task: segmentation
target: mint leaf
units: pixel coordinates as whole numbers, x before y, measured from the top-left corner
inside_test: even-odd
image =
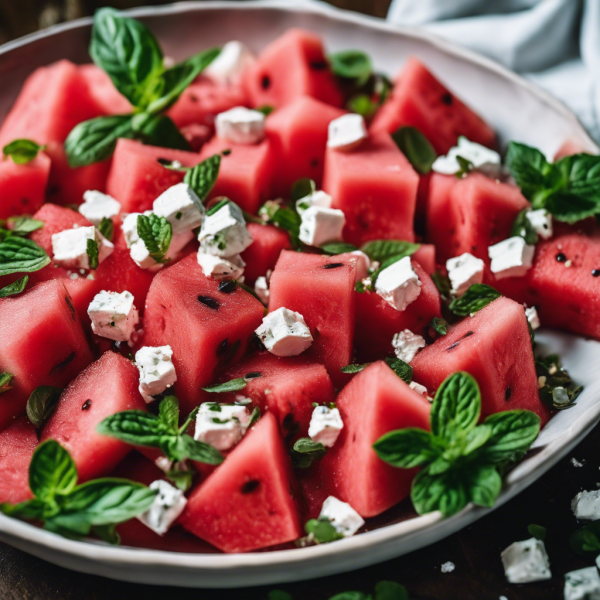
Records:
[[[371,59],[366,53],[356,50],[348,50],[339,52],[329,55],[330,68],[335,75],[340,78],[352,80],[357,87],[363,86],[370,77],[373,70]]]
[[[357,373],[361,371],[365,368],[371,364],[372,363],[365,363],[363,364],[351,364],[344,367],[340,369],[342,373],[352,374]]]
[[[267,598],[269,599],[267,600],[293,600],[291,594],[281,590],[271,590],[268,594]]]
[[[467,316],[477,312],[501,296],[501,294],[491,286],[484,284],[472,284],[463,295],[452,300],[449,305],[449,310],[459,316]]]
[[[202,202],[204,202],[217,181],[221,160],[221,155],[213,155],[187,171],[184,177],[184,182],[190,186]]]
[[[166,474],[168,479],[179,489],[183,491],[187,491],[192,485],[194,474],[194,472],[189,470],[169,470]]]
[[[0,394],[8,391],[13,388],[10,384],[14,376],[7,372],[0,372]]]
[[[13,236],[9,236],[0,243],[0,276],[8,275],[14,273],[27,273],[37,271],[48,265],[51,261],[44,249],[29,239]]]
[[[396,357],[386,357],[384,361],[405,383],[410,384],[412,380],[412,376],[413,370],[411,366],[407,363]]]
[[[412,483],[411,499],[418,514],[424,514],[438,510],[446,517],[450,516],[460,511],[467,505],[469,498],[466,487],[459,474],[453,470],[449,470],[439,475],[431,475],[426,468],[418,473]]]
[[[530,535],[536,539],[544,541],[546,537],[547,531],[546,527],[534,524],[530,524],[527,528]]]
[[[209,208],[206,214],[206,216],[212,216],[224,207],[231,203],[230,199],[224,198]]]
[[[162,399],[159,405],[159,413],[158,415],[159,419],[169,431],[176,433],[179,426],[179,402],[177,398],[171,395]]]
[[[310,467],[315,460],[319,460],[325,456],[327,449],[323,444],[314,441],[309,438],[299,438],[294,444],[290,452],[293,464],[295,468],[305,469]]]
[[[434,317],[431,322],[430,326],[440,335],[447,335],[448,329],[448,325],[447,321],[442,318],[438,317]]]
[[[522,144],[510,141],[508,145],[506,156],[506,164],[510,171],[512,176],[526,198],[531,200],[545,188],[546,184],[546,179],[550,174],[552,170],[552,166],[541,152],[535,148]]]
[[[430,432],[416,428],[408,428],[389,432],[380,438],[373,446],[379,458],[397,468],[409,469],[423,465],[433,461],[440,455],[433,445]]]
[[[165,436],[169,436],[169,428],[163,423],[159,417],[147,412],[139,410],[129,410],[113,414],[107,417],[96,426],[96,431],[100,434],[116,438],[133,445],[141,446],[160,447],[161,439]]]
[[[159,115],[147,113],[137,113],[131,119],[131,127],[134,137],[146,144],[179,150],[190,150],[189,144],[170,117],[163,115]]]
[[[595,198],[582,196],[567,192],[557,192],[546,197],[543,207],[554,216],[554,218],[560,221],[572,224],[600,213],[600,194]]]
[[[103,217],[101,222],[98,227],[99,232],[104,236],[107,240],[112,241],[114,234],[114,223],[111,218]]]
[[[480,456],[489,462],[498,463],[509,460],[528,449],[538,436],[540,431],[540,417],[528,410],[511,410],[491,415],[485,419],[484,424],[492,427],[492,433],[488,441],[481,449]]]
[[[521,237],[530,245],[535,245],[538,241],[538,235],[533,226],[527,217],[528,209],[524,209],[519,212],[512,226],[510,235],[512,237],[517,236]]]
[[[588,558],[595,559],[600,553],[600,520],[596,520],[577,530],[572,534],[569,540],[569,545],[571,549],[579,555]]]
[[[325,244],[320,248],[325,254],[332,255],[337,255],[352,252],[357,250],[357,247],[351,244],[344,242],[331,242],[326,244]]]
[[[481,465],[477,464],[470,467],[465,474],[465,486],[469,500],[474,503],[480,506],[489,508],[493,506],[502,488],[502,479],[496,468],[491,465]]]
[[[237,378],[221,384],[216,384],[212,386],[202,388],[203,391],[214,393],[220,393],[233,392],[241,390],[245,388],[248,382],[243,378]]]
[[[39,445],[33,453],[29,469],[29,486],[35,496],[45,502],[53,500],[58,495],[66,495],[73,491],[77,482],[77,470],[74,462],[70,455],[58,442],[50,439]]]
[[[10,296],[19,294],[23,292],[28,282],[29,277],[26,275],[18,279],[12,283],[0,289],[0,298],[4,298]]]
[[[373,101],[368,94],[357,94],[349,99],[346,106],[349,111],[361,115],[367,120],[373,117],[380,105],[378,102]]]
[[[467,159],[459,155],[455,157],[461,169],[455,173],[455,177],[460,178],[458,179],[465,177],[467,174],[475,169],[475,167],[473,163]]]
[[[392,581],[380,581],[375,586],[374,600],[409,600],[408,592],[404,586]]]
[[[171,242],[172,234],[172,227],[170,222],[164,217],[159,217],[152,213],[148,216],[139,214],[137,222],[137,231],[140,238],[144,243],[149,252],[151,257],[158,263],[168,262],[165,258]]]
[[[87,251],[89,266],[90,269],[97,269],[99,262],[99,254],[98,243],[93,239],[87,239]]]
[[[34,160],[37,156],[39,152],[44,150],[45,146],[40,145],[33,141],[28,139],[17,139],[3,147],[3,154],[4,158],[10,157],[15,164],[26,164]]]
[[[270,115],[275,109],[273,106],[268,105],[264,105],[253,109],[255,110],[259,112],[260,112],[266,116]]]
[[[24,216],[17,216],[8,218],[8,222],[13,226],[10,230],[12,235],[26,235],[34,231],[38,230],[44,226],[44,222],[40,220]]]
[[[27,416],[29,420],[38,430],[42,428],[54,411],[63,390],[61,388],[49,386],[38,386],[31,394],[27,402],[26,409]]]
[[[315,181],[309,178],[302,178],[295,181],[291,188],[290,197],[294,203],[299,200],[308,196],[314,193],[317,189]]]
[[[325,519],[310,519],[305,525],[305,532],[317,543],[329,543],[338,540],[343,539],[343,535],[336,530],[329,520]]]
[[[406,256],[412,256],[421,246],[421,244],[400,240],[374,240],[364,244],[360,249],[373,261],[382,262],[392,258],[399,260]]]
[[[436,151],[428,140],[418,129],[408,126],[402,126],[392,134],[393,140],[417,172],[421,174],[426,174],[430,172],[433,163],[437,157]]]

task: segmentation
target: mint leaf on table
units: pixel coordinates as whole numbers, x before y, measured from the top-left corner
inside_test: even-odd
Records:
[[[51,260],[43,248],[31,240],[16,236],[8,235],[0,244],[0,276],[16,273],[28,273],[37,271],[50,264]]]
[[[221,156],[217,154],[209,157],[186,172],[184,178],[184,182],[188,184],[196,194],[201,201],[204,202],[217,181],[221,160]]]
[[[571,536],[569,540],[569,545],[571,549],[579,555],[584,557],[593,559],[600,555],[600,520],[596,520],[575,531]]]
[[[426,174],[430,172],[433,164],[437,157],[437,153],[427,138],[416,128],[409,126],[402,126],[392,134],[393,140],[416,171],[420,174]]]
[[[15,376],[7,372],[0,372],[0,394],[8,391],[13,388],[10,384],[14,377]]]
[[[23,292],[28,282],[29,277],[26,275],[18,279],[12,283],[0,289],[0,298],[4,298],[10,296],[19,294]]]
[[[166,218],[158,216],[153,213],[149,215],[139,215],[137,221],[137,231],[140,238],[144,243],[150,255],[156,263],[162,263],[166,262],[165,257],[169,249],[172,237],[172,225]]]
[[[29,420],[39,431],[55,410],[58,401],[63,390],[61,388],[50,386],[38,386],[31,394],[27,402],[26,409],[26,413]]]
[[[40,145],[33,141],[28,139],[17,139],[3,147],[3,154],[4,158],[10,157],[15,164],[27,164],[35,159],[39,153],[45,149],[45,146]]]
[[[569,374],[561,365],[560,357],[556,354],[552,354],[545,357],[537,357],[535,361],[536,373],[538,377],[538,390],[540,398],[546,405],[553,409],[560,410],[564,410],[570,408],[575,405],[577,399],[583,389],[582,385],[576,387]]]
[[[299,438],[294,444],[290,452],[292,462],[295,468],[305,469],[310,467],[315,460],[319,460],[325,456],[327,449],[323,444],[314,441],[309,438]]]
[[[449,305],[449,310],[458,316],[467,316],[475,313],[482,309],[490,303],[502,295],[491,286],[484,284],[472,284],[462,296],[453,299]]]

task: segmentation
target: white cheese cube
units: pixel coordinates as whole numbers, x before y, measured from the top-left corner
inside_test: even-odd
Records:
[[[596,567],[589,567],[565,573],[564,600],[600,600],[600,576]]]
[[[129,213],[123,218],[121,227],[127,247],[130,248],[136,241],[140,239],[137,230],[137,220],[141,213]],[[147,216],[152,212],[147,210],[144,214]]]
[[[352,113],[341,116],[331,121],[328,126],[328,134],[327,147],[339,150],[349,150],[357,146],[368,137],[368,134],[364,118],[360,115]]]
[[[364,252],[357,250],[349,253],[357,258],[357,271],[356,280],[359,281],[367,277],[368,275],[369,269],[371,266],[371,262],[368,256]]]
[[[533,228],[540,238],[545,239],[549,239],[553,234],[553,227],[552,216],[546,209],[530,210],[526,213],[526,217]]]
[[[323,208],[331,208],[332,201],[332,197],[322,190],[318,190],[296,201],[296,210],[300,215],[309,208],[313,206],[317,206]]]
[[[262,141],[265,136],[265,116],[262,112],[239,106],[218,114],[215,119],[216,133],[218,137],[233,143],[249,145],[256,144]]]
[[[226,277],[230,277],[234,279],[238,279],[243,275],[245,264],[246,264],[240,256],[236,255],[226,258],[221,257],[206,253],[200,248],[197,254],[198,263],[201,267],[205,276],[214,279],[222,279]]]
[[[323,444],[326,447],[332,447],[335,443],[340,433],[343,428],[343,424],[339,410],[336,408],[329,408],[325,406],[316,406],[312,414],[308,432],[308,436],[315,442]]]
[[[159,535],[164,535],[181,514],[187,504],[187,500],[183,492],[166,481],[162,480],[158,480],[151,483],[149,487],[152,490],[156,490],[159,492],[148,510],[137,517],[142,523]]]
[[[93,332],[98,335],[119,342],[129,341],[134,330],[139,321],[138,311],[134,305],[134,297],[128,290],[121,293],[103,290],[96,295],[90,304],[87,311],[90,318]]]
[[[538,313],[535,307],[525,307],[525,311],[527,319],[533,330],[540,328],[541,324]]]
[[[396,357],[407,363],[411,362],[419,351],[427,345],[423,337],[407,329],[406,329],[401,332],[397,333],[393,336],[392,344]]]
[[[156,458],[154,462],[157,467],[165,473],[168,473],[171,469],[174,463],[165,456],[158,456],[160,457]]]
[[[527,271],[531,268],[535,250],[535,246],[526,244],[525,240],[519,236],[514,236],[503,241],[488,248],[488,254],[491,261],[490,269],[495,275],[497,279],[502,279],[510,277],[519,277],[525,275]]]
[[[472,163],[475,169],[479,169],[493,167],[491,173],[500,172],[501,158],[498,153],[482,145],[469,141],[465,136],[459,136],[457,146],[451,148],[446,156],[439,156],[432,165],[432,170],[438,173],[449,175],[455,174],[461,172],[461,167],[457,159],[457,155]]]
[[[263,304],[268,304],[270,292],[266,277],[261,276],[256,279],[254,288],[255,292]]]
[[[239,41],[230,41],[223,46],[219,54],[206,68],[203,72],[204,75],[217,82],[228,84],[233,84],[238,83],[243,72],[248,67],[252,65],[256,60],[253,54],[246,45]]]
[[[262,323],[255,332],[268,351],[277,356],[295,356],[303,352],[312,344],[313,338],[303,316],[299,313],[281,307],[263,317]]]
[[[204,207],[200,199],[189,185],[185,183],[180,183],[169,188],[156,199],[153,204],[153,211],[157,216],[166,218],[171,223],[173,235],[180,233],[189,231],[201,225],[205,212]]]
[[[98,262],[100,263],[110,255],[114,249],[114,245],[105,238],[98,231],[94,225],[87,227],[76,227],[53,234],[51,238],[53,250],[54,260],[62,266],[75,269],[89,269],[89,256],[87,250],[88,240],[94,240],[98,246]]]
[[[600,520],[600,490],[580,491],[573,499],[571,505],[574,516],[579,520]]]
[[[455,565],[452,561],[447,561],[441,565],[441,572],[444,573],[449,573],[454,571],[455,569]]]
[[[147,269],[154,271],[161,269],[164,265],[163,263],[157,263],[151,256],[143,240],[139,238],[130,245],[130,255],[132,259],[140,268]],[[165,258],[172,261],[186,245],[193,239],[194,235],[192,231],[189,230],[173,235],[167,252]]]
[[[407,256],[389,266],[381,271],[375,283],[375,291],[389,304],[398,311],[403,311],[409,305],[416,300],[420,293],[422,284],[412,267],[411,259]]]
[[[355,534],[365,523],[362,517],[354,510],[350,504],[341,501],[333,496],[329,496],[324,502],[319,515],[319,519],[328,520],[337,531],[345,537],[349,537]]]
[[[150,403],[154,401],[153,397],[164,392],[168,388],[172,386],[177,380],[175,369],[172,361],[173,351],[170,345],[158,347],[143,346],[135,355],[135,362],[140,374],[139,391],[146,402]]]
[[[451,285],[451,290],[454,295],[459,296],[463,295],[471,285],[478,283],[482,283],[485,265],[484,261],[476,257],[469,253],[465,253],[460,256],[450,259],[446,262],[446,266]]]
[[[198,238],[202,252],[223,257],[230,257],[241,253],[253,242],[252,237],[248,231],[241,209],[235,203],[229,202],[214,213],[205,217]]]
[[[543,580],[550,579],[551,575],[549,559],[543,541],[532,538],[531,539],[513,543],[502,552],[501,557],[505,572],[506,577],[509,583],[525,583]]]
[[[83,194],[84,202],[79,207],[79,212],[86,218],[96,226],[99,226],[104,218],[109,219],[119,214],[121,207],[120,203],[112,197],[106,194],[93,190],[88,190]]]
[[[426,387],[414,381],[412,381],[408,386],[420,395],[429,400],[431,400],[431,398],[428,393],[428,391]]]
[[[248,428],[251,417],[246,407],[242,405],[226,405],[209,402],[202,403],[196,417],[196,425],[194,439],[211,445],[220,451],[228,450],[240,441]]]
[[[310,246],[320,246],[329,242],[341,240],[343,228],[345,224],[345,215],[341,210],[328,208],[324,208],[317,206],[311,206],[302,213],[299,237],[301,241]]]

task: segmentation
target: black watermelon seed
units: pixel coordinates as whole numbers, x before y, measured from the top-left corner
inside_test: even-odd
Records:
[[[68,357],[59,363],[52,367],[49,374],[51,375],[55,373],[55,372],[64,368],[70,364],[75,357],[76,355],[75,351],[73,351]]]
[[[508,387],[505,392],[505,401],[509,401],[510,398],[512,394],[512,390],[511,387]]]
[[[249,372],[251,373],[247,373],[244,378],[246,379],[250,379],[257,378],[262,376],[262,373],[260,372]]]
[[[310,63],[310,68],[314,70],[324,70],[328,68],[328,66],[327,62],[323,61],[315,61]]]
[[[251,493],[257,489],[260,485],[260,481],[258,480],[250,480],[248,481],[242,485],[240,490],[242,494],[247,494]]]
[[[293,430],[296,425],[293,414],[289,413],[284,417],[284,418],[282,422],[283,428],[288,431]]]
[[[449,106],[453,104],[453,98],[451,94],[450,93],[446,93],[442,95],[441,99],[442,103]]]
[[[566,262],[567,258],[565,254],[561,252],[556,255],[556,260],[559,262]]]
[[[82,406],[82,411],[87,411],[91,406],[91,400],[89,399],[85,401]]]
[[[262,89],[266,89],[265,90],[269,88],[271,84],[271,80],[269,76],[267,75],[263,76],[263,77],[261,81],[261,85]]]
[[[597,277],[600,276],[600,269],[595,269],[593,270],[592,270],[591,274],[593,277]]]
[[[214,310],[218,310],[220,308],[220,304],[219,301],[209,296],[199,295],[197,298],[199,302]]]
[[[162,165],[165,166],[170,165],[172,161],[168,159],[164,158],[157,158],[157,162]]]
[[[228,340],[226,337],[218,346],[216,351],[216,355],[219,357],[223,355],[226,352],[228,344]]]
[[[235,291],[237,286],[235,281],[231,279],[223,279],[219,284],[218,291],[224,293],[229,294]]]
[[[333,269],[341,267],[345,266],[344,265],[344,263],[331,263],[324,265],[323,269]]]
[[[460,342],[458,341],[449,346],[446,350],[449,351],[453,349],[458,346]]]
[[[309,163],[312,168],[318,168],[319,164],[319,160],[318,158],[314,158],[312,159],[311,159],[310,163]]]
[[[222,156],[227,156],[231,154],[232,152],[232,150],[230,149],[225,149],[221,152]]]

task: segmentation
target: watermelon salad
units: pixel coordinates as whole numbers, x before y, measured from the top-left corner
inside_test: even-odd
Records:
[[[37,69],[27,79],[0,131],[0,511],[64,536],[185,552],[242,552],[334,542],[377,526],[376,517],[397,506],[407,515],[438,510],[448,517],[472,503],[490,508],[501,491],[503,474],[522,458],[552,415],[574,405],[580,390],[554,355],[541,355],[534,332],[541,325],[600,339],[600,236],[595,218],[600,212],[599,159],[567,144],[553,162],[535,148],[515,142],[499,149],[494,130],[416,57],[409,58],[394,81],[377,71],[365,51],[350,50],[328,55],[319,37],[302,29],[288,30],[257,55],[237,40],[174,64],[146,26],[110,8],[96,13],[90,46],[91,64],[77,65],[65,60]]]

